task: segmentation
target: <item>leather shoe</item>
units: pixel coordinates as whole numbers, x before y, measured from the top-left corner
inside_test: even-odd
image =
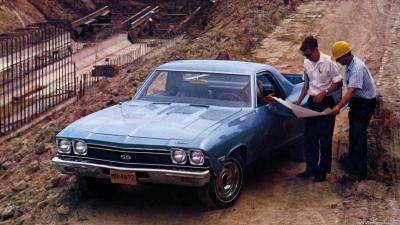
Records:
[[[326,173],[322,173],[318,174],[318,175],[314,177],[313,181],[316,182],[321,182],[326,181]]]
[[[296,177],[301,178],[307,178],[315,176],[315,174],[309,171],[304,171],[296,175]]]

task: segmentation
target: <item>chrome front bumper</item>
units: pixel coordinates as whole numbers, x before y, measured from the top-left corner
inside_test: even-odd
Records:
[[[52,160],[53,165],[56,169],[65,174],[71,174],[76,175],[96,177],[101,178],[110,179],[109,175],[104,170],[111,169],[116,170],[131,171],[139,173],[144,173],[148,176],[144,177],[138,177],[138,181],[141,182],[157,183],[166,184],[172,184],[186,186],[200,187],[206,185],[210,180],[210,174],[209,170],[198,172],[168,169],[160,169],[138,168],[132,168],[116,166],[111,166],[88,162],[84,161],[70,160],[65,160],[60,158],[56,156]]]

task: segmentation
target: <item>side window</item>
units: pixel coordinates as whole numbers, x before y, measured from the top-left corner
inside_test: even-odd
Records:
[[[257,75],[256,80],[256,94],[257,98],[256,99],[257,103],[257,107],[269,104],[272,100],[272,96],[276,96],[276,92],[274,82],[268,74],[264,73],[262,74]]]

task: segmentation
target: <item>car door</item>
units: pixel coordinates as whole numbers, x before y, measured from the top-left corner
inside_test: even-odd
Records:
[[[281,145],[292,144],[299,141],[302,141],[304,133],[305,119],[300,119],[295,116],[291,110],[275,102],[275,104],[271,104],[269,108],[271,112],[284,118],[282,124],[283,129],[284,127],[285,138],[282,140]],[[300,93],[288,93],[287,97],[281,88],[276,96],[284,100],[293,99],[297,99],[299,94]],[[279,83],[274,76],[270,73],[270,77],[277,89],[279,89]]]
[[[272,78],[272,74],[268,72],[264,72],[256,75],[254,83],[255,83],[254,88],[256,98],[255,109],[256,132],[257,130],[256,139],[256,152],[264,156],[273,155],[276,151],[280,147],[282,142],[286,139],[284,123],[287,117],[282,116],[272,112],[270,109],[271,103],[262,99],[269,94],[274,93],[275,96],[281,96],[282,94],[276,82]]]

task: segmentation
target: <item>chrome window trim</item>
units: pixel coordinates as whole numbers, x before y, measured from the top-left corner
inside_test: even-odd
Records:
[[[238,73],[226,71],[222,72],[222,71],[202,70],[194,70],[176,69],[157,69],[153,72],[160,71],[171,71],[184,72],[188,72],[205,73],[221,74],[224,75],[237,75],[250,76],[253,74],[249,73]]]

